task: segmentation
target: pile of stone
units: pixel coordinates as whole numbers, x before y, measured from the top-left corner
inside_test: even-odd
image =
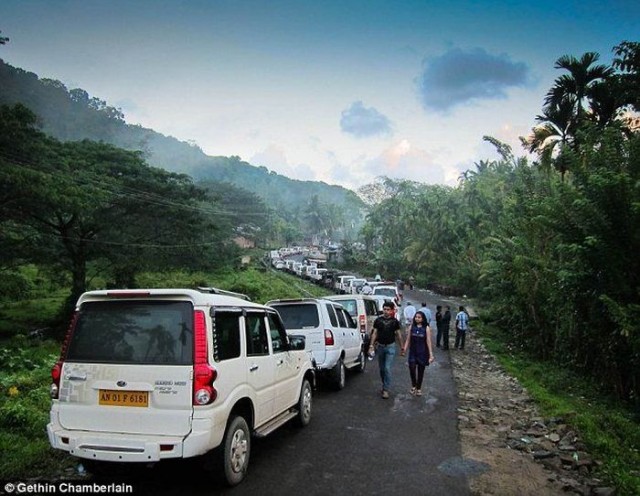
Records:
[[[593,474],[601,464],[590,455],[575,429],[571,426],[570,418],[541,418],[528,393],[515,378],[508,375],[481,343],[474,333],[467,337],[467,344],[464,352],[452,350],[451,359],[459,397],[458,419],[463,443],[478,443],[479,448],[475,453],[508,449],[540,464],[545,468],[548,482],[560,493],[606,496],[615,495],[615,489],[607,486]]]

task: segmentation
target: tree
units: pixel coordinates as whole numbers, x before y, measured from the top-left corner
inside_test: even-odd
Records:
[[[139,153],[126,151],[109,145],[89,141],[62,143],[46,137],[34,129],[35,116],[21,106],[12,108],[2,107],[0,114],[0,129],[8,129],[13,139],[0,139],[0,151],[4,222],[21,227],[30,238],[23,237],[23,258],[33,261],[59,267],[72,274],[71,303],[86,289],[89,263],[95,262],[109,268],[119,281],[132,284],[135,272],[149,267],[186,266],[216,260],[225,253],[224,246],[227,236],[219,236],[215,229],[213,209],[204,207],[207,197],[204,191],[195,187],[189,177],[149,167]],[[205,251],[217,252],[215,256],[202,256]],[[38,154],[28,154],[34,148]]]

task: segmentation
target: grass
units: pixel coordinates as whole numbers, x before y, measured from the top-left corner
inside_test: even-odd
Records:
[[[515,353],[510,350],[508,336],[486,325],[479,324],[475,327],[487,349],[493,353],[508,373],[518,379],[538,405],[539,410],[544,416],[565,418],[580,434],[591,455],[602,463],[597,475],[616,487],[619,495],[640,495],[640,425],[632,412],[616,401],[601,394],[596,385],[569,370],[550,363],[536,361],[520,353]]]
[[[78,464],[78,460],[49,447],[46,431],[50,406],[49,392],[51,368],[59,356],[60,343],[50,340],[33,339],[28,336],[31,330],[52,326],[68,294],[68,288],[43,296],[42,292],[34,292],[31,298],[18,301],[3,301],[0,305],[0,388],[0,480],[12,480],[38,477],[44,479],[58,477],[64,470],[70,470]],[[328,295],[328,291],[287,274],[257,267],[251,267],[243,270],[222,272],[215,274],[184,272],[146,273],[139,276],[138,281],[139,287],[184,287],[211,286],[247,294],[255,302],[263,303],[271,299]],[[97,289],[94,283],[91,289]]]

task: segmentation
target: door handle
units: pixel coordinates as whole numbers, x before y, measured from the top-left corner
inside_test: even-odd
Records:
[[[284,362],[285,361],[281,359],[279,360],[275,363],[279,366],[283,364]]]
[[[249,370],[251,372],[258,370],[259,366],[256,364],[255,364],[251,366]]]

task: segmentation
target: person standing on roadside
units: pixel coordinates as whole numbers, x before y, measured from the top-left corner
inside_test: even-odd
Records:
[[[422,396],[422,384],[426,367],[435,360],[432,348],[432,342],[431,329],[427,323],[424,315],[421,311],[417,311],[414,317],[401,352],[403,356],[408,352],[408,364],[412,386],[410,392],[411,395]]]
[[[393,315],[395,310],[395,306],[392,302],[386,301],[383,305],[383,315],[379,317],[374,321],[369,352],[374,352],[378,355],[379,369],[382,386],[381,395],[383,399],[388,399],[391,382],[391,368],[396,352],[396,338],[401,345],[402,343],[402,334],[400,322]]]
[[[466,332],[467,332],[469,325],[469,319],[464,307],[465,306],[460,305],[458,315],[457,313],[455,322],[456,328],[455,348],[458,349],[463,350],[465,345]]]
[[[442,317],[442,350],[449,350],[449,333],[451,322],[451,311],[450,306],[447,305],[444,313]]]
[[[426,318],[426,324],[430,326],[431,324],[432,318],[432,314],[431,310],[427,307],[427,303],[422,301],[420,310],[419,311],[423,312]]]
[[[436,347],[440,349],[443,333],[443,322],[442,324],[443,319],[442,306],[437,304],[436,309],[436,316],[435,314],[437,332],[436,337]]]
[[[408,326],[410,326],[416,313],[416,309],[410,301],[408,301],[406,306],[405,307],[403,312],[404,320],[404,324]]]

